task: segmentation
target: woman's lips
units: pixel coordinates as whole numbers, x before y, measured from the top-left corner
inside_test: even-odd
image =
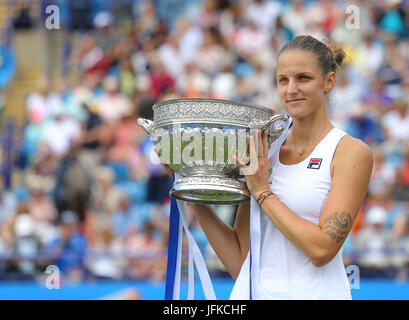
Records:
[[[293,100],[288,100],[287,103],[296,103],[304,100],[306,99],[291,99]]]

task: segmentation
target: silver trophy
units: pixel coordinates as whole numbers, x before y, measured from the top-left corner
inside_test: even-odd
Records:
[[[240,159],[248,159],[248,138],[259,130],[268,130],[270,143],[276,140],[283,132],[287,126],[289,119],[288,115],[275,114],[273,110],[266,107],[224,100],[197,98],[177,99],[159,102],[153,106],[153,121],[139,117],[138,122],[154,141],[160,158],[172,168],[178,177],[175,181],[170,192],[170,196],[185,201],[209,204],[235,204],[249,200],[250,196],[242,172],[230,155],[235,155]]]

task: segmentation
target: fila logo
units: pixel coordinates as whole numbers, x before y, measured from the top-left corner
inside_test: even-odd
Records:
[[[312,169],[319,169],[321,165],[322,162],[322,158],[311,158],[307,167],[307,168]]]

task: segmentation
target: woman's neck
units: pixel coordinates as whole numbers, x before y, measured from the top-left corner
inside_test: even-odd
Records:
[[[293,126],[291,133],[291,143],[296,146],[307,146],[316,145],[333,127],[326,116],[325,118],[318,121],[314,121],[314,119],[294,119]]]

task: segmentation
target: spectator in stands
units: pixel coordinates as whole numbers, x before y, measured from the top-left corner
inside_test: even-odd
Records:
[[[390,193],[392,187],[395,183],[396,179],[396,170],[394,165],[387,161],[384,156],[380,148],[376,148],[374,151],[374,166],[368,190],[373,196],[380,196],[386,193]]]
[[[66,89],[60,94],[63,98],[64,104],[64,110],[68,116],[82,124],[86,121],[88,116],[87,111],[83,108],[83,104],[90,103],[94,97],[93,98],[93,93],[86,85],[87,78],[84,78],[83,81],[71,89]]]
[[[70,58],[69,65],[69,70],[76,72],[78,76],[84,74],[88,75],[93,74],[102,75],[106,73],[110,66],[111,62],[105,54],[104,50],[97,46],[94,38],[88,34],[84,34],[78,46],[74,48],[74,51]]]
[[[279,110],[276,99],[278,99],[277,92],[267,89],[273,87],[275,82],[274,75],[268,68],[264,68],[262,63],[258,59],[254,59],[251,63],[253,68],[253,72],[248,76],[242,78],[246,79],[248,95],[249,93],[251,96],[249,102],[268,106],[276,110]]]
[[[37,113],[30,115],[27,125],[23,129],[21,149],[22,157],[26,158],[29,166],[32,160],[37,154],[39,152],[38,147],[42,134],[43,128],[45,124],[42,117],[38,117]]]
[[[283,22],[286,26],[290,28],[296,35],[306,34],[307,20],[307,12],[305,9],[305,5],[304,0],[296,0],[291,2],[290,6],[285,9],[282,16]]]
[[[12,250],[17,256],[14,263],[13,263],[8,267],[15,268],[17,272],[34,276],[35,272],[38,272],[39,265],[36,258],[41,249],[41,244],[35,233],[36,223],[33,217],[28,213],[21,213],[15,217],[13,232],[14,230],[14,239],[12,245]]]
[[[96,46],[102,49],[105,53],[109,50],[112,50],[118,40],[118,35],[116,35],[113,28],[114,24],[114,18],[110,12],[104,11],[100,11],[94,16],[93,23],[96,30],[94,37]]]
[[[374,145],[383,141],[383,137],[382,133],[381,128],[374,117],[370,115],[366,112],[366,108],[364,104],[358,101],[353,107],[349,118],[346,125],[346,131],[353,136],[363,141],[369,145]]]
[[[123,117],[132,114],[133,110],[132,104],[130,99],[125,95],[121,94],[119,90],[119,83],[117,78],[113,76],[107,76],[103,79],[102,86],[105,91],[100,98],[99,98],[94,102],[99,116],[100,116],[104,123],[110,124],[114,124],[119,121]]]
[[[275,0],[271,1],[265,0],[256,0],[249,3],[247,7],[246,14],[246,18],[255,23],[259,29],[263,30],[268,33],[274,34],[276,31],[275,26],[276,28],[275,22],[277,18],[282,10],[282,5],[279,1]]]
[[[389,267],[389,260],[386,251],[389,245],[390,233],[384,229],[384,223],[386,222],[387,212],[381,205],[374,205],[366,212],[365,219],[365,224],[355,236],[354,241],[356,249],[360,251],[358,261],[360,266],[367,268],[381,269]]]
[[[160,59],[157,55],[152,55],[150,61],[150,67],[151,67],[149,75],[150,83],[150,90],[152,95],[156,101],[162,100],[162,97],[173,91],[175,84],[175,80],[170,73],[165,70],[164,65]]]
[[[105,129],[108,125],[104,125],[102,120],[94,108],[92,108],[90,102],[83,101],[81,106],[86,113],[86,118],[85,122],[82,126],[81,131],[79,142],[82,146],[79,151],[78,157],[81,164],[86,171],[91,175],[95,167],[99,165],[102,156],[100,149],[109,139],[109,130]]]
[[[92,255],[88,255],[85,262],[87,269],[91,272],[93,276],[100,280],[113,279],[121,279],[124,275],[123,271],[127,265],[125,252],[121,238],[116,238],[111,228],[108,227],[98,233],[94,243],[88,248],[92,251]]]
[[[42,176],[35,174],[27,174],[26,179],[26,184],[30,195],[28,201],[28,211],[35,220],[36,221],[42,221],[50,223],[54,223],[57,219],[57,211],[54,203],[52,199],[48,194],[51,190],[53,181]]]
[[[380,114],[384,113],[392,107],[393,101],[392,97],[388,94],[385,88],[385,82],[383,78],[378,74],[371,81],[369,90],[366,91],[362,100],[367,104],[371,105],[373,109],[374,109]]]
[[[4,187],[0,185],[0,231],[4,222],[11,218],[14,214],[17,207],[17,198],[14,193],[9,191],[9,190],[4,189]]]
[[[275,32],[273,35],[273,37],[277,43],[277,47],[282,47],[286,43],[290,41],[294,38],[294,34],[293,31],[284,24],[281,17],[279,16],[278,16],[275,21]]]
[[[64,110],[55,110],[53,113],[53,118],[44,126],[39,143],[47,146],[51,154],[52,155],[57,158],[60,158],[66,155],[78,142],[80,137],[81,128],[79,122],[73,119],[66,114]]]
[[[409,141],[409,107],[408,103],[407,98],[395,100],[392,108],[382,116],[382,124],[387,140],[391,143],[396,143],[403,146]]]
[[[374,77],[379,69],[385,57],[384,48],[383,43],[375,37],[373,33],[368,33],[370,34],[365,35],[364,41],[359,43],[356,47],[356,54],[355,58],[353,62],[354,65],[368,81]]]
[[[132,177],[141,177],[146,176],[147,168],[143,154],[139,146],[145,137],[143,130],[136,122],[137,117],[133,114],[124,116],[118,123],[116,123],[113,129],[112,143],[107,152],[106,161],[124,163],[129,169],[130,167]]]
[[[175,32],[174,32],[167,36],[165,43],[158,48],[157,52],[160,59],[166,71],[175,79],[184,74],[185,70],[185,64],[187,63],[187,59],[185,57],[183,52],[180,47],[180,39],[179,35]]]
[[[240,55],[245,57],[253,55],[258,52],[265,49],[268,46],[270,38],[269,39],[269,34],[266,30],[259,27],[256,22],[250,19],[247,19],[245,25],[237,27],[232,36],[233,41],[232,43],[233,47]]]
[[[139,36],[142,41],[154,37],[155,32],[158,28],[160,22],[156,14],[155,2],[151,1],[144,1],[139,3],[138,8],[138,19],[135,21],[136,27],[139,31]]]
[[[331,120],[333,125],[343,130],[347,130],[347,125],[348,119],[352,114],[361,112],[358,110],[354,110],[363,93],[363,88],[351,82],[348,78],[349,76],[347,72],[344,69],[339,72],[337,80],[336,91],[328,106],[329,112],[331,116]]]
[[[179,39],[179,44],[180,50],[184,60],[187,63],[191,63],[196,54],[198,49],[202,43],[203,39],[203,30],[192,21],[190,21],[187,17],[181,16],[175,22],[175,26],[173,31]]]
[[[14,226],[15,220],[17,215],[28,212],[27,202],[20,200],[16,205],[15,210],[11,213],[9,217],[3,221],[0,227],[0,246],[3,254],[12,253],[12,244],[14,241],[15,236],[14,231]]]
[[[409,249],[409,208],[407,202],[404,208],[405,210],[398,215],[395,218],[391,236],[390,246],[391,254],[391,264],[394,268],[401,269],[406,269],[409,265],[409,258],[407,254],[407,250]]]
[[[403,160],[397,170],[396,184],[395,184],[393,192],[397,200],[409,201],[409,147],[406,147]]]
[[[136,76],[134,71],[132,65],[130,58],[126,56],[124,56],[120,58],[119,65],[119,91],[123,94],[129,97],[131,97],[134,95],[136,87],[135,84],[136,80]]]
[[[399,34],[399,39],[408,39],[409,37],[409,16],[406,11],[406,14],[404,14],[404,24],[402,29]],[[406,10],[407,8],[407,3],[406,5]]]
[[[192,63],[186,65],[186,71],[184,75],[176,79],[177,82],[176,85],[177,90],[184,96],[188,98],[211,97],[211,80],[210,76],[201,71],[196,64]]]
[[[54,113],[59,112],[63,109],[63,103],[59,95],[52,91],[51,86],[49,80],[44,77],[41,77],[37,85],[37,91],[29,94],[26,101],[26,110],[28,117],[29,121],[37,124],[41,124],[43,123],[53,116]]]
[[[119,201],[117,208],[114,209],[110,217],[112,229],[114,236],[118,238],[123,239],[127,233],[128,229],[135,228],[138,230],[141,230],[143,225],[142,217],[135,209],[131,207],[131,202],[129,198],[124,193]]]
[[[146,278],[157,279],[163,279],[166,268],[166,260],[163,255],[163,251],[165,250],[165,243],[163,242],[163,238],[157,238],[155,235],[156,230],[150,221],[146,221],[143,232],[138,232],[135,228],[129,229],[125,238],[125,242],[124,246],[127,250],[130,257],[129,262],[129,276],[134,279],[142,279]]]
[[[402,56],[398,49],[398,48],[394,39],[388,39],[388,37],[385,41],[385,58],[378,71],[379,75],[383,80],[385,85],[385,89],[389,96],[395,99],[399,97],[401,85],[407,73],[408,64]]]
[[[204,0],[201,4],[200,9],[199,7],[200,12],[199,19],[197,22],[198,26],[203,30],[216,27],[218,26],[220,17],[220,12],[218,8],[217,0]]]
[[[84,278],[85,274],[84,260],[88,244],[84,235],[80,230],[77,214],[71,211],[66,211],[61,213],[61,235],[51,243],[47,249],[50,257],[54,263],[60,270],[63,276],[70,280],[79,280]]]
[[[92,178],[86,168],[82,166],[77,153],[72,153],[62,158],[55,170],[55,187],[53,191],[53,200],[59,212],[68,211],[75,211],[81,224],[85,221],[85,217],[91,198],[91,180]]]
[[[215,76],[216,74],[232,68],[233,61],[233,57],[230,51],[225,45],[220,35],[216,29],[205,29],[203,36],[203,41],[193,61],[194,64],[203,72],[211,76]]]
[[[87,215],[87,222],[88,237],[92,245],[96,241],[95,237],[101,232],[111,225],[111,215],[117,208],[123,196],[123,192],[119,187],[114,185],[115,173],[113,170],[106,166],[100,166],[95,169],[94,180],[92,187],[91,202],[89,206],[89,211]]]
[[[387,0],[386,3],[386,10],[380,22],[380,27],[386,32],[397,34],[403,29],[403,20],[402,16],[399,11],[402,1],[400,0]]]

